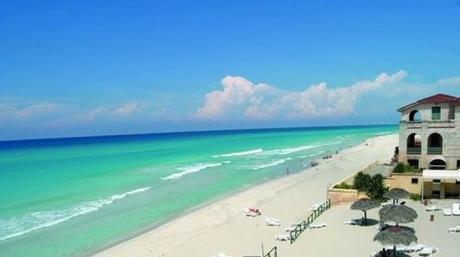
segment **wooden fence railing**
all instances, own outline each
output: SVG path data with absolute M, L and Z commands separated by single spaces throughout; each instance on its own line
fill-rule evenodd
M 295 229 L 290 232 L 290 243 L 293 244 L 302 233 L 304 231 L 308 228 L 310 224 L 312 224 L 315 219 L 328 209 L 330 208 L 330 201 L 329 199 L 317 209 L 312 212 L 305 221 L 303 221 L 299 224 L 296 225 Z
M 270 251 L 263 255 L 263 257 L 278 257 L 277 248 L 275 245 Z

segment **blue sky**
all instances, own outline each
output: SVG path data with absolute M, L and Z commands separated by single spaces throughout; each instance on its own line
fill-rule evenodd
M 3 1 L 0 10 L 0 139 L 136 133 L 189 130 L 269 127 L 397 123 L 399 116 L 394 109 L 411 101 L 440 92 L 460 96 L 460 2 L 456 0 L 434 1 L 413 0 L 397 1 L 362 1 L 88 1 Z

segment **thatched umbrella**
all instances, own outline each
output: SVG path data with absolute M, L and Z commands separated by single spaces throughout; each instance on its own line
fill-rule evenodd
M 378 207 L 380 204 L 380 203 L 374 200 L 367 198 L 361 198 L 353 203 L 350 208 L 353 210 L 360 210 L 364 212 L 364 223 L 367 223 L 367 211 L 374 208 Z
M 395 204 L 399 199 L 408 198 L 410 194 L 409 192 L 403 189 L 399 188 L 394 188 L 384 193 L 384 197 L 386 198 L 393 199 L 393 204 Z
M 380 232 L 375 236 L 373 240 L 375 241 L 379 241 L 383 245 L 393 245 L 393 256 L 396 256 L 396 245 L 409 245 L 414 242 L 417 242 L 417 238 L 414 233 L 400 227 L 394 227 L 394 226 L 386 229 Z
M 417 212 L 413 209 L 404 205 L 395 204 L 391 205 L 386 205 L 382 207 L 379 211 L 380 220 L 383 222 L 395 222 L 397 227 L 399 223 L 408 223 L 413 221 L 418 217 Z

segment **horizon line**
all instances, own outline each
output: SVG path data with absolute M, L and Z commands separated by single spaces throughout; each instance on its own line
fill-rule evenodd
M 28 138 L 12 139 L 4 140 L 0 140 L 0 143 L 2 143 L 28 141 L 63 140 L 100 138 L 109 137 L 129 137 L 142 136 L 157 135 L 180 134 L 195 134 L 215 132 L 220 133 L 234 131 L 241 131 L 239 132 L 262 130 L 274 130 L 293 129 L 297 129 L 299 130 L 304 129 L 327 128 L 337 128 L 356 127 L 379 126 L 395 126 L 399 124 L 362 124 L 358 125 L 356 124 L 354 125 L 329 125 L 309 126 L 277 127 L 261 127 L 234 129 L 213 129 L 195 130 L 173 131 L 154 132 L 126 134 L 111 134 L 89 135 L 75 136 L 53 137 L 45 138 L 47 137 Z

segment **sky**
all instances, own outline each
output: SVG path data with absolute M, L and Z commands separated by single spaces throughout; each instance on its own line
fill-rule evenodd
M 0 140 L 77 136 L 272 127 L 382 124 L 397 124 L 400 119 L 396 109 L 410 102 L 438 93 L 460 96 L 460 0 L 308 1 L 84 1 L 2 1 L 0 12 Z

